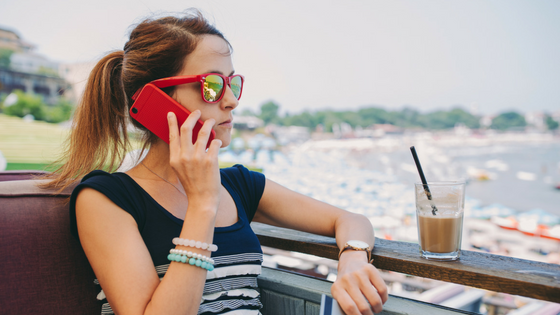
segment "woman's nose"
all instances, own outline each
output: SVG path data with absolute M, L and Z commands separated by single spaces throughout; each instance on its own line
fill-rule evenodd
M 234 109 L 238 106 L 239 102 L 239 101 L 235 96 L 230 86 L 226 84 L 226 90 L 224 91 L 224 95 L 222 100 L 221 102 L 223 107 L 226 108 Z

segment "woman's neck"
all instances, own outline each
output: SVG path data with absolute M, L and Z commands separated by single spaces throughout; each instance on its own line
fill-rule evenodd
M 171 167 L 169 161 L 169 147 L 164 141 L 159 140 L 155 144 L 151 145 L 146 157 L 135 167 L 128 172 L 129 175 L 145 179 L 152 179 L 159 180 L 163 179 L 174 184 L 178 184 L 179 181 L 174 171 Z

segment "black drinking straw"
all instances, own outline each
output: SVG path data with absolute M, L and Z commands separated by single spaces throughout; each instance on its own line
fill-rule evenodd
M 438 210 L 434 203 L 433 202 L 431 193 L 427 184 L 426 178 L 425 177 L 418 157 L 414 146 L 411 146 L 410 149 L 411 151 L 422 182 L 428 200 L 431 201 L 432 213 L 434 216 Z

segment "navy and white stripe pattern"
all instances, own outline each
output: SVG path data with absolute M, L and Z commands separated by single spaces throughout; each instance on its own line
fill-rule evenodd
M 257 284 L 257 278 L 261 271 L 261 266 L 263 258 L 261 253 L 245 253 L 241 254 L 213 257 L 215 261 L 215 269 L 208 273 L 198 314 L 202 315 L 211 314 L 250 315 L 260 315 L 260 310 L 262 306 Z M 166 264 L 155 267 L 159 277 L 163 278 L 170 264 Z M 109 315 L 115 314 L 108 303 L 103 303 L 101 315 Z M 98 297 L 99 301 L 106 299 L 102 290 Z M 99 284 L 96 278 L 95 283 Z
M 243 253 L 241 254 L 213 257 L 215 269 L 208 273 L 201 304 L 198 314 L 238 314 L 238 312 L 230 312 L 234 310 L 240 310 L 239 314 L 261 314 L 258 310 L 262 308 L 257 283 L 257 277 L 261 272 L 261 266 L 263 259 L 262 253 Z M 248 312 L 250 310 L 254 311 L 252 313 Z

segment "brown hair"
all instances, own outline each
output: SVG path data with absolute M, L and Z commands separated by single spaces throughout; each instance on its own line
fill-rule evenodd
M 221 32 L 208 22 L 198 10 L 189 10 L 181 17 L 170 16 L 156 19 L 147 19 L 138 24 L 131 32 L 130 37 L 123 50 L 110 53 L 99 61 L 90 74 L 81 100 L 74 115 L 71 133 L 66 142 L 62 158 L 53 163 L 60 166 L 46 178 L 53 179 L 42 187 L 64 189 L 93 170 L 98 169 L 113 171 L 120 166 L 127 151 L 131 146 L 127 132 L 128 110 L 133 102 L 132 95 L 143 86 L 153 80 L 178 74 L 184 66 L 185 57 L 194 50 L 201 36 L 206 35 L 215 35 L 227 41 Z M 156 136 L 134 120 L 130 119 L 133 125 L 143 132 L 143 151 L 156 140 Z M 165 91 L 171 94 L 171 88 Z

